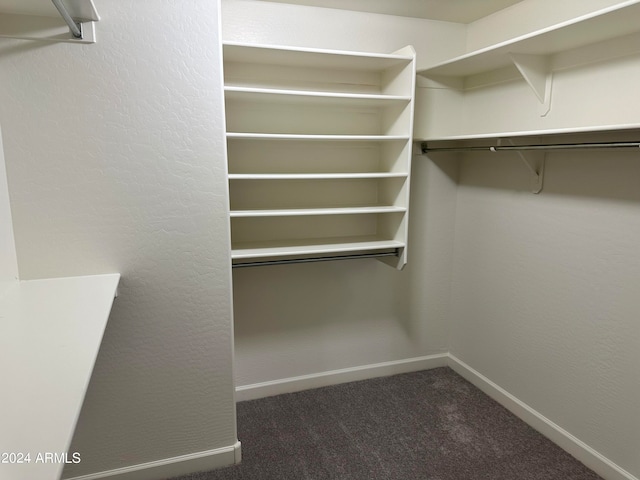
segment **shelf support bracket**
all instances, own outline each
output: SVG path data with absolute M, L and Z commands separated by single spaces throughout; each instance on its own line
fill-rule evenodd
M 69 29 L 68 25 L 59 18 L 53 17 L 45 17 L 15 14 L 7 14 L 0 12 L 0 38 L 10 38 L 45 41 L 52 42 L 62 42 L 88 44 L 96 42 L 95 21 L 84 21 L 80 23 L 82 32 L 82 38 L 76 38 Z
M 550 68 L 549 56 L 528 54 L 517 54 L 511 53 L 510 58 L 522 76 L 534 92 L 541 104 L 540 116 L 543 117 L 547 115 L 551 108 L 551 97 L 553 78 L 553 74 Z
M 546 152 L 542 151 L 531 151 L 525 152 L 517 150 L 513 150 L 521 159 L 531 174 L 531 192 L 535 194 L 539 194 L 543 188 L 545 163 L 546 157 Z M 510 139 L 506 139 L 507 143 L 513 147 L 513 143 Z M 502 145 L 501 139 L 498 139 L 498 146 Z

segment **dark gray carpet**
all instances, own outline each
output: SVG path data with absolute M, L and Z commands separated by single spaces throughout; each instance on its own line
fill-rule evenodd
M 418 480 L 594 480 L 602 479 L 447 367 L 357 382 L 238 403 L 238 427 L 243 459 L 240 465 L 209 472 L 203 472 L 177 478 L 181 480 Z

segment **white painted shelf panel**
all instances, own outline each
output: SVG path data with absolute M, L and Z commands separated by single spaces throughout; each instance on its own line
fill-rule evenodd
M 0 0 L 0 14 L 25 15 L 43 17 L 59 18 L 60 15 L 53 3 L 49 0 Z M 71 16 L 75 19 L 79 19 L 95 21 L 101 20 L 92 0 L 65 0 L 64 4 Z
M 382 100 L 381 98 L 357 98 L 351 97 L 339 98 L 326 96 L 251 94 L 239 95 L 235 93 L 226 99 L 225 105 L 227 129 L 231 132 L 244 132 L 251 133 L 313 135 L 354 135 L 365 136 L 388 135 L 410 135 L 409 127 L 410 103 L 405 100 L 399 101 Z
M 232 259 L 240 260 L 299 255 L 330 255 L 342 253 L 375 251 L 396 249 L 405 247 L 405 242 L 381 239 L 374 236 L 363 236 L 361 237 L 329 238 L 315 239 L 306 239 L 302 242 L 263 242 L 259 243 L 249 242 L 238 243 L 232 251 Z
M 310 91 L 240 87 L 226 86 L 225 91 L 225 99 L 232 100 L 284 104 L 288 103 L 315 104 L 331 104 L 343 106 L 374 107 L 384 107 L 393 104 L 405 104 L 411 101 L 411 97 L 398 95 L 342 93 Z
M 252 210 L 233 210 L 229 213 L 232 218 L 251 217 L 274 217 L 297 216 L 339 215 L 379 214 L 390 213 L 401 213 L 406 212 L 406 208 L 398 206 L 360 206 L 356 207 L 328 208 L 314 208 L 306 209 L 298 208 L 286 209 Z
M 358 179 L 373 179 L 396 178 L 404 178 L 408 177 L 408 173 L 396 172 L 359 172 L 355 173 L 309 173 L 305 174 L 299 173 L 256 174 L 228 174 L 229 180 L 315 180 Z
M 625 2 L 530 33 L 523 36 L 463 55 L 418 71 L 419 74 L 426 76 L 445 76 L 464 77 L 502 68 L 512 64 L 509 54 L 550 55 L 640 31 L 637 19 L 640 14 L 640 2 L 634 0 Z
M 407 140 L 411 139 L 409 135 L 348 135 L 304 134 L 286 134 L 264 133 L 232 132 L 227 132 L 227 139 L 258 140 L 280 140 L 303 141 L 319 141 L 362 142 L 367 141 L 382 142 Z
M 0 299 L 0 369 L 4 390 L 0 398 L 0 452 L 19 452 L 31 454 L 31 464 L 4 464 L 0 466 L 0 480 L 56 480 L 60 478 L 63 463 L 37 463 L 37 454 L 47 452 L 63 453 L 68 450 L 88 385 L 119 281 L 120 274 L 103 275 L 47 279 L 15 282 Z
M 50 0 L 0 0 L 0 37 L 56 42 L 66 42 L 84 44 L 96 43 L 95 24 L 100 18 L 92 0 L 66 0 L 62 2 L 68 14 L 76 23 L 80 23 L 81 38 L 74 37 L 64 19 Z
M 383 54 L 330 50 L 306 48 L 293 48 L 265 45 L 249 45 L 231 42 L 225 42 L 223 49 L 225 62 L 244 63 L 248 64 L 292 66 L 298 68 L 331 69 L 375 71 L 380 71 L 396 66 L 407 64 L 413 62 L 413 56 L 398 54 Z

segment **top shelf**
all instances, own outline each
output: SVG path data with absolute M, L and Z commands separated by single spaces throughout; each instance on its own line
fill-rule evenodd
M 328 68 L 367 71 L 375 71 L 409 63 L 414 60 L 412 56 L 397 54 L 378 54 L 306 48 L 296 48 L 272 46 L 252 45 L 230 42 L 225 42 L 223 46 L 225 62 L 230 62 L 271 65 L 303 67 L 310 67 L 319 69 Z
M 418 74 L 428 77 L 435 76 L 465 77 L 506 67 L 513 64 L 509 54 L 550 55 L 640 31 L 637 19 L 640 14 L 640 0 L 632 0 L 579 17 L 485 48 L 466 54 L 427 68 L 418 70 Z

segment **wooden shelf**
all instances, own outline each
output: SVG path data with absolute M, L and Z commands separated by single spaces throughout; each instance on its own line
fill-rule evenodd
M 411 100 L 411 96 L 372 94 L 357 94 L 292 90 L 259 88 L 239 87 L 233 87 L 227 86 L 225 89 L 225 98 L 228 100 L 235 100 L 255 102 L 269 102 L 281 104 L 292 103 L 301 103 L 307 105 L 320 104 L 324 105 L 331 104 L 335 104 L 343 106 L 378 107 L 384 107 L 392 104 L 407 103 Z
M 405 248 L 406 243 L 394 240 L 386 240 L 371 236 L 361 237 L 330 238 L 312 239 L 306 239 L 302 242 L 245 242 L 237 244 L 232 251 L 232 260 L 244 260 L 297 255 L 329 255 L 360 251 L 364 252 Z
M 51 1 L 35 0 L 0 0 L 0 37 L 14 38 L 45 41 L 77 43 L 95 43 L 95 24 L 100 18 L 91 0 L 82 0 L 68 1 L 64 3 L 68 13 L 75 21 L 82 24 L 82 39 L 74 38 L 71 34 L 69 28 Z
M 15 480 L 52 480 L 60 478 L 63 463 L 36 463 L 36 454 L 47 452 L 67 452 L 71 441 L 119 281 L 120 274 L 91 276 L 72 277 L 14 282 L 0 299 L 0 372 L 5 392 L 2 397 L 2 434 L 0 438 L 0 451 L 31 453 L 30 464 L 4 464 L 1 468 L 6 477 Z
M 376 71 L 387 69 L 392 67 L 409 63 L 413 61 L 413 55 L 393 54 L 382 54 L 319 49 L 303 48 L 294 48 L 266 45 L 250 45 L 232 42 L 226 42 L 223 46 L 223 55 L 226 63 L 241 63 L 261 65 L 269 65 L 290 66 L 298 68 L 330 69 Z
M 610 7 L 503 42 L 452 59 L 417 71 L 418 74 L 429 77 L 438 76 L 466 77 L 512 65 L 511 54 L 540 55 L 545 56 L 607 40 L 640 31 L 637 19 L 640 14 L 640 3 L 636 0 L 632 0 Z
M 406 211 L 406 208 L 397 206 L 359 206 L 357 207 L 325 208 L 304 208 L 256 210 L 234 210 L 230 211 L 231 218 L 252 217 L 274 217 L 297 216 L 339 215 L 379 214 L 390 213 L 401 213 Z
M 228 174 L 229 180 L 318 180 L 357 179 L 373 179 L 396 178 L 404 178 L 408 177 L 408 173 L 394 172 L 360 172 L 356 173 L 294 173 L 244 174 Z
M 284 134 L 262 133 L 226 132 L 227 139 L 252 140 L 278 140 L 301 141 L 322 141 L 326 142 L 330 141 L 349 142 L 378 142 L 401 141 L 406 141 L 410 139 L 410 135 L 334 135 L 312 134 Z
M 387 261 L 400 268 L 406 263 L 407 218 L 415 75 L 415 53 L 411 47 L 391 55 L 233 44 L 224 44 L 225 94 L 228 147 L 233 260 L 244 258 L 313 255 L 340 256 L 341 252 L 372 251 L 402 249 L 399 256 Z

